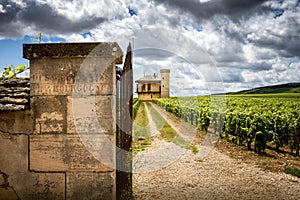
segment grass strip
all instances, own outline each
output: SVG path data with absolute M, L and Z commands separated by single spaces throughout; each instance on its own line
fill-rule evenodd
M 137 115 L 134 121 L 133 122 L 133 132 L 132 151 L 133 153 L 137 153 L 137 152 L 145 150 L 147 147 L 151 145 L 152 138 L 151 140 L 150 135 L 151 137 L 149 122 L 147 115 L 147 112 L 143 103 L 142 102 L 137 113 Z
M 172 142 L 177 145 L 184 148 L 189 148 L 189 144 L 184 138 L 177 134 L 177 133 L 170 125 L 160 114 L 156 109 L 154 109 L 150 103 L 147 103 L 147 105 L 153 120 L 156 125 L 157 129 L 160 131 L 162 138 L 168 142 Z
M 136 138 L 141 139 L 145 139 L 150 137 L 150 130 L 149 121 L 147 116 L 147 112 L 145 108 L 145 106 L 142 102 L 138 111 L 137 116 L 133 123 L 133 136 Z

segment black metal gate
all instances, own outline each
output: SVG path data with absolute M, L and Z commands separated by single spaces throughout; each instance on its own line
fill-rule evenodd
M 117 170 L 116 175 L 116 199 L 131 199 L 132 195 L 132 155 L 131 151 L 132 135 L 132 108 L 133 86 L 132 58 L 131 44 L 129 43 L 123 69 L 117 69 L 117 82 L 116 109 L 117 107 L 116 114 L 117 127 L 116 142 L 117 146 L 116 159 Z

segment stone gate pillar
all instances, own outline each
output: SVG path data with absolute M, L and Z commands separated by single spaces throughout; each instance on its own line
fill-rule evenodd
M 46 44 L 23 44 L 23 57 L 30 60 L 30 102 L 33 115 L 33 131 L 29 136 L 29 170 L 38 173 L 65 173 L 65 186 L 64 190 L 66 199 L 115 199 L 115 151 L 114 147 L 116 130 L 115 120 L 116 64 L 122 64 L 123 53 L 117 43 L 50 43 Z

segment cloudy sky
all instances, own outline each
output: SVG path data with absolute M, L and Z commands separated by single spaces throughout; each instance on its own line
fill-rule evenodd
M 102 41 L 117 41 L 124 51 L 129 42 L 134 42 L 134 62 L 135 78 L 159 72 L 160 68 L 171 68 L 171 94 L 178 95 L 202 94 L 206 91 L 214 92 L 221 91 L 234 91 L 267 85 L 271 85 L 292 82 L 300 82 L 300 0 L 178 0 L 117 0 L 113 1 L 107 0 L 0 0 L 0 69 L 11 64 L 17 65 L 28 62 L 22 59 L 22 43 L 35 43 L 38 32 L 43 32 L 43 42 L 79 42 Z

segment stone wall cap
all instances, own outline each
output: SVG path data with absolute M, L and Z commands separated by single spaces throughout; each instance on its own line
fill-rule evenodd
M 119 43 L 113 42 L 92 42 L 88 43 L 85 42 L 81 43 L 45 43 L 27 44 L 23 44 L 23 57 L 30 60 L 38 58 L 45 58 L 74 57 L 115 57 L 117 64 L 122 64 L 123 57 L 123 53 L 121 49 L 118 44 Z

